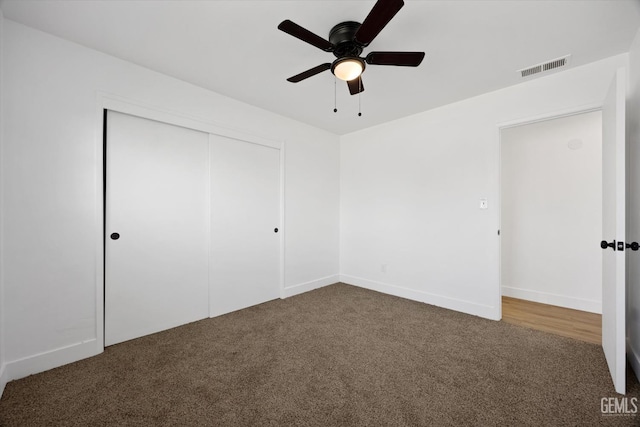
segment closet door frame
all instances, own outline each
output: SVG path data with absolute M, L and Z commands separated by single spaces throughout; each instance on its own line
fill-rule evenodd
M 95 280 L 96 298 L 96 317 L 95 321 L 96 329 L 96 355 L 104 351 L 105 277 L 105 229 L 106 207 L 105 203 L 106 177 L 106 145 L 107 141 L 106 128 L 106 111 L 108 110 L 157 121 L 172 125 L 179 126 L 240 141 L 242 143 L 250 143 L 270 147 L 279 150 L 280 160 L 279 183 L 279 230 L 279 296 L 283 299 L 285 278 L 285 237 L 286 233 L 285 220 L 285 142 L 267 139 L 240 131 L 224 127 L 214 122 L 191 116 L 110 94 L 99 92 L 97 96 L 96 117 L 96 153 L 97 163 L 95 180 L 96 184 L 96 212 L 98 213 L 96 235 L 96 276 Z M 209 288 L 213 284 L 209 280 Z M 208 313 L 211 317 L 211 307 Z

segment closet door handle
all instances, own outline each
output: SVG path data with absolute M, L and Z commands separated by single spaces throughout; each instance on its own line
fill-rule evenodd
M 638 242 L 633 242 L 631 243 L 626 243 L 626 247 L 627 249 L 631 249 L 633 251 L 638 251 L 640 248 L 640 244 L 639 246 Z
M 119 233 L 115 232 L 111 234 L 110 237 L 113 240 L 118 240 L 120 237 Z
M 278 233 L 279 229 L 278 228 L 274 228 L 274 233 Z

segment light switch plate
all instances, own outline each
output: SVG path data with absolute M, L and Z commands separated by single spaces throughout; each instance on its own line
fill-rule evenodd
M 488 209 L 488 202 L 486 198 L 482 198 L 480 199 L 480 203 L 479 205 L 480 209 Z

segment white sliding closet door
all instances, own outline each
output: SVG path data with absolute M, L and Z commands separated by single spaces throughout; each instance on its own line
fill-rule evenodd
M 208 317 L 209 292 L 208 287 L 210 219 L 209 202 L 209 134 L 110 111 L 107 118 L 105 290 L 105 345 L 110 345 Z
M 280 149 L 246 142 L 215 135 L 211 135 L 212 264 L 211 273 L 211 316 L 219 315 L 275 299 L 280 297 L 280 193 Z

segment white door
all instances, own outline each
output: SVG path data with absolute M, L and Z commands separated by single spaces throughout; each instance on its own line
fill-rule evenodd
M 212 206 L 211 289 L 211 316 L 216 316 L 278 298 L 280 294 L 280 245 L 282 233 L 280 222 L 280 149 L 246 142 L 211 134 L 211 188 Z
M 208 317 L 209 201 L 209 143 L 207 134 L 150 120 L 109 111 L 107 119 L 105 286 L 105 345 L 110 345 Z
M 625 394 L 625 369 L 626 365 L 625 348 L 625 291 L 626 287 L 625 236 L 625 194 L 626 188 L 625 147 L 625 113 L 626 75 L 624 69 L 619 69 L 609 89 L 604 103 L 602 115 L 603 131 L 602 147 L 603 175 L 603 264 L 602 327 L 602 345 L 616 391 Z M 607 247 L 608 242 L 611 246 Z

